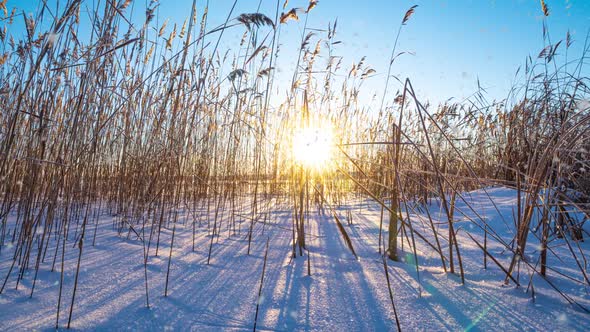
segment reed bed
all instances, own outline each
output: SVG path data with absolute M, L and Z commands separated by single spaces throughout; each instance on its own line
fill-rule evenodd
M 556 64 L 558 52 L 567 52 L 572 42 L 569 34 L 561 41 L 551 40 L 543 24 L 546 44 L 536 59 L 529 57 L 516 74 L 519 79 L 505 100 L 489 102 L 481 88 L 465 103 L 429 105 L 415 91 L 411 80 L 390 75 L 400 51 L 397 39 L 421 8 L 411 7 L 401 19 L 387 76 L 378 76 L 362 57 L 346 68 L 338 55 L 337 21 L 321 28 L 306 25 L 318 2 L 313 0 L 304 8 L 293 8 L 279 0 L 273 13 L 234 13 L 236 0 L 222 25 L 210 26 L 207 8 L 194 1 L 183 24 L 166 23 L 157 13 L 162 4 L 153 0 L 145 6 L 135 1 L 97 1 L 67 0 L 52 8 L 43 2 L 31 16 L 3 1 L 0 66 L 0 251 L 11 245 L 13 255 L 9 271 L 2 271 L 0 292 L 29 277 L 35 280 L 41 264 L 50 261 L 53 269 L 63 271 L 65 250 L 79 250 L 76 277 L 87 246 L 94 246 L 99 219 L 107 213 L 120 236 L 142 241 L 146 305 L 150 307 L 148 256 L 167 255 L 166 296 L 179 210 L 189 212 L 194 246 L 197 227 L 206 227 L 209 241 L 207 265 L 223 232 L 242 239 L 250 254 L 254 226 L 269 223 L 269 211 L 277 204 L 287 204 L 293 211 L 291 256 L 309 260 L 314 258 L 306 246 L 307 216 L 315 205 L 332 215 L 352 253 L 356 252 L 343 223 L 356 221 L 338 214 L 335 209 L 361 196 L 378 202 L 382 210 L 379 252 L 396 261 L 406 251 L 417 259 L 416 242 L 424 243 L 438 256 L 444 271 L 466 277 L 459 243 L 456 225 L 465 213 L 454 208 L 463 201 L 477 217 L 468 221 L 486 232 L 483 242 L 472 237 L 482 251 L 482 266 L 495 265 L 506 273 L 506 283 L 520 284 L 521 268 L 549 283 L 547 259 L 554 245 L 566 243 L 579 268 L 572 277 L 589 286 L 586 256 L 576 243 L 586 236 L 582 222 L 569 218 L 572 208 L 588 216 L 590 128 L 588 77 L 581 76 L 589 46 L 575 59 Z M 516 235 L 509 241 L 499 236 L 463 195 L 466 191 L 498 185 L 516 188 L 520 197 L 511 222 Z M 292 154 L 297 130 L 320 122 L 330 124 L 334 133 L 333 157 L 321 169 L 305 168 Z M 296 66 L 284 97 L 278 97 L 277 58 L 281 56 L 281 30 L 298 23 L 304 31 L 296 48 Z M 384 79 L 379 109 L 365 107 L 358 95 L 367 79 Z M 409 217 L 412 210 L 426 211 L 433 200 L 442 208 L 446 226 Z M 69 307 L 68 328 L 75 317 L 75 286 L 86 281 L 76 279 L 71 299 L 59 293 L 56 327 L 64 325 L 59 306 Z M 508 265 L 487 249 L 490 242 L 499 243 L 512 255 Z M 542 243 L 537 257 L 526 257 L 527 240 L 535 236 Z M 403 315 L 395 310 L 395 287 L 390 282 L 386 258 L 382 258 L 396 321 Z M 223 39 L 230 31 L 244 34 L 239 44 L 226 46 Z M 23 21 L 26 33 L 23 39 L 11 28 L 16 20 Z M 557 286 L 553 287 L 569 302 L 587 310 Z M 161 251 L 160 242 L 171 241 L 168 254 Z M 162 229 L 172 229 L 172 238 L 161 237 Z M 205 209 L 210 217 L 204 218 L 197 212 Z M 262 270 L 259 297 L 265 274 Z M 543 1 L 543 14 L 550 15 Z M 139 18 L 130 13 L 146 13 Z

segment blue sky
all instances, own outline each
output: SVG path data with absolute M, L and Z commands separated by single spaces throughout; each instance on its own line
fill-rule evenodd
M 321 0 L 309 17 L 308 28 L 326 28 L 328 24 L 338 18 L 338 30 L 337 39 L 342 41 L 335 51 L 344 57 L 343 64 L 347 67 L 366 55 L 366 63 L 376 70 L 377 74 L 363 85 L 365 96 L 382 93 L 388 61 L 399 24 L 405 12 L 410 6 L 417 4 L 416 12 L 402 31 L 397 50 L 411 52 L 415 55 L 405 55 L 396 60 L 392 72 L 402 79 L 410 77 L 422 98 L 437 102 L 453 97 L 459 100 L 470 95 L 477 87 L 477 78 L 487 90 L 491 99 L 505 97 L 514 80 L 514 73 L 529 54 L 535 58 L 544 47 L 542 36 L 542 14 L 538 0 L 455 0 L 407 1 L 403 0 L 353 1 Z M 590 0 L 546 0 L 551 13 L 547 20 L 550 35 L 553 42 L 564 39 L 568 28 L 575 42 L 568 51 L 570 59 L 580 56 L 590 24 Z M 295 53 L 303 27 L 303 22 L 291 22 L 281 31 L 282 54 L 279 62 L 281 69 L 290 78 L 295 66 Z M 161 0 L 158 20 L 162 23 L 166 17 L 180 25 L 190 13 L 192 0 Z M 233 17 L 246 12 L 255 12 L 260 2 L 260 11 L 273 18 L 276 0 L 238 0 Z M 223 23 L 234 0 L 210 0 L 210 27 Z M 8 7 L 16 6 L 33 13 L 39 2 L 30 0 L 8 0 Z M 231 45 L 242 36 L 243 28 L 239 27 L 226 32 L 224 43 Z M 132 13 L 135 21 L 143 20 L 146 0 L 140 0 Z M 290 0 L 287 7 L 307 7 L 308 0 Z M 206 0 L 197 0 L 200 14 Z M 565 48 L 561 45 L 558 59 L 562 61 Z M 90 4 L 99 0 L 84 0 Z M 394 85 L 389 91 L 396 91 Z M 282 7 L 284 0 L 279 0 Z M 17 24 L 10 29 L 17 29 Z

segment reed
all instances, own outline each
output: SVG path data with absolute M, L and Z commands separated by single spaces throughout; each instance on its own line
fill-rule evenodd
M 292 212 L 292 246 L 289 253 L 294 259 L 307 253 L 307 275 L 311 277 L 310 232 L 314 205 L 338 226 L 340 235 L 353 255 L 357 256 L 348 230 L 362 221 L 349 211 L 346 224 L 338 209 L 353 200 L 371 199 L 381 210 L 376 251 L 397 262 L 405 252 L 413 254 L 419 281 L 418 245 L 433 251 L 445 272 L 459 274 L 464 284 L 470 268 L 462 263 L 462 231 L 481 249 L 485 269 L 489 258 L 505 275 L 505 282 L 520 286 L 518 271 L 523 267 L 536 282 L 545 281 L 570 303 L 576 302 L 548 278 L 555 270 L 547 263 L 554 247 L 565 244 L 578 269 L 567 276 L 590 286 L 584 253 L 578 242 L 585 235 L 581 224 L 569 217 L 566 207 L 574 207 L 588 216 L 590 187 L 586 171 L 590 168 L 590 109 L 581 102 L 589 97 L 588 78 L 582 75 L 589 48 L 587 41 L 579 58 L 561 63 L 558 50 L 568 51 L 572 43 L 569 32 L 564 41 L 552 42 L 544 21 L 544 45 L 536 59 L 529 57 L 517 72 L 518 79 L 506 100 L 488 103 L 481 88 L 466 102 L 431 105 L 416 93 L 411 79 L 391 75 L 400 55 L 400 37 L 420 8 L 410 6 L 399 24 L 377 110 L 366 106 L 359 97 L 366 81 L 375 78 L 376 72 L 361 55 L 349 68 L 338 54 L 340 46 L 336 20 L 323 29 L 309 26 L 308 19 L 321 4 L 312 0 L 302 9 L 277 2 L 273 13 L 236 13 L 236 0 L 220 25 L 212 26 L 208 19 L 209 1 L 204 5 L 193 0 L 189 16 L 177 25 L 161 18 L 157 2 L 68 0 L 55 9 L 43 1 L 34 16 L 14 12 L 4 20 L 9 28 L 0 35 L 0 207 L 0 251 L 12 243 L 11 259 L 0 292 L 30 276 L 25 272 L 33 267 L 31 298 L 49 250 L 52 271 L 60 269 L 56 317 L 57 329 L 63 302 L 67 247 L 78 248 L 67 328 L 73 323 L 77 286 L 87 282 L 80 272 L 84 246 L 98 241 L 99 219 L 108 218 L 120 237 L 141 241 L 146 304 L 149 309 L 148 261 L 158 254 L 167 229 L 172 228 L 164 293 L 167 297 L 176 232 L 188 227 L 192 233 L 192 251 L 207 250 L 206 265 L 215 260 L 220 236 L 236 237 L 250 255 L 264 230 L 275 226 L 271 211 L 284 203 Z M 492 184 L 517 188 L 518 201 L 513 222 L 505 221 L 515 232 L 514 239 L 502 239 L 464 195 L 467 190 L 485 189 Z M 296 131 L 322 121 L 334 127 L 334 154 L 320 169 L 307 166 L 292 153 Z M 297 23 L 303 30 L 291 52 L 296 55 L 295 68 L 277 70 L 283 51 L 282 31 Z M 537 265 L 526 258 L 527 240 L 537 236 L 541 244 Z M 383 256 L 388 289 L 397 324 L 400 329 L 387 262 Z M 484 231 L 483 244 L 459 224 L 465 222 Z M 11 25 L 19 18 L 24 20 L 26 36 L 19 40 Z M 512 256 L 507 267 L 490 246 L 499 245 Z M 445 219 L 442 225 L 430 213 L 429 204 L 440 204 Z M 200 229 L 206 230 L 208 248 L 194 248 Z M 268 251 L 268 238 L 258 296 L 260 301 Z M 228 46 L 229 31 L 240 33 L 241 39 Z M 189 225 L 178 217 L 179 210 L 190 214 Z M 545 3 L 541 1 L 543 17 L 551 15 Z M 285 88 L 278 74 L 290 77 Z M 4 0 L 0 7 L 7 14 L 8 8 Z M 460 221 L 468 212 L 475 217 Z M 573 198 L 565 188 L 578 192 Z M 256 330 L 259 306 L 253 323 Z

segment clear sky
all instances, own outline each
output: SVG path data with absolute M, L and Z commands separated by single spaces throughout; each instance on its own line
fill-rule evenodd
M 415 55 L 404 55 L 395 62 L 392 72 L 400 78 L 410 77 L 422 98 L 437 102 L 453 97 L 459 100 L 477 90 L 477 78 L 488 91 L 490 99 L 505 97 L 514 79 L 514 74 L 529 54 L 535 59 L 544 46 L 542 35 L 542 12 L 539 0 L 435 0 L 425 1 L 389 0 L 359 1 L 335 0 L 321 0 L 309 16 L 308 28 L 326 28 L 328 23 L 338 19 L 337 39 L 343 42 L 336 47 L 336 52 L 344 57 L 343 64 L 347 67 L 366 55 L 366 63 L 377 71 L 377 75 L 367 81 L 364 87 L 365 94 L 382 93 L 388 61 L 399 24 L 405 12 L 411 5 L 417 4 L 416 12 L 402 31 L 397 50 L 411 52 Z M 553 42 L 564 39 L 569 28 L 574 43 L 568 52 L 568 58 L 580 57 L 590 25 L 590 0 L 546 0 L 551 13 L 547 20 L 550 35 Z M 288 73 L 289 79 L 296 62 L 295 52 L 302 32 L 303 22 L 290 22 L 281 32 L 282 53 L 279 64 L 281 69 Z M 167 16 L 180 25 L 190 13 L 192 0 L 160 0 L 159 19 L 162 23 Z M 277 0 L 238 0 L 233 17 L 243 13 L 256 12 L 260 2 L 260 11 L 273 18 Z M 234 0 L 210 0 L 210 27 L 223 23 Z M 8 8 L 15 6 L 33 13 L 39 1 L 27 0 L 8 0 Z M 238 27 L 226 33 L 224 44 L 230 45 L 242 36 L 243 28 Z M 143 20 L 146 0 L 139 0 L 133 12 L 134 20 Z M 290 0 L 287 9 L 294 7 L 307 7 L 308 0 Z M 197 0 L 200 14 L 206 0 Z M 562 44 L 558 52 L 562 62 L 565 49 Z M 100 0 L 84 0 L 90 4 Z M 284 0 L 279 0 L 282 8 Z M 10 29 L 17 29 L 17 24 Z

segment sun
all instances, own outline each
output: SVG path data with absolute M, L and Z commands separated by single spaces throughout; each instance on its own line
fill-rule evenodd
M 296 162 L 307 168 L 312 169 L 319 170 L 327 168 L 332 158 L 334 142 L 333 141 L 333 132 L 331 126 L 327 125 L 322 125 L 320 126 L 309 126 L 301 128 L 295 130 L 293 137 L 293 155 Z

